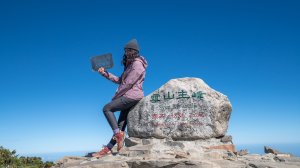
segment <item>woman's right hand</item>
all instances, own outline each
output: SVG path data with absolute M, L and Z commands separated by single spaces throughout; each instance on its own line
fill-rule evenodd
M 100 67 L 98 70 L 99 73 L 103 75 L 105 72 L 105 68 L 104 67 Z

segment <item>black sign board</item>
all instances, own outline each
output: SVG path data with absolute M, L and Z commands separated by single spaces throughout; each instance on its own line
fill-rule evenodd
M 108 54 L 105 54 L 98 56 L 91 57 L 90 62 L 91 60 L 92 69 L 97 72 L 100 67 L 104 67 L 106 69 L 112 68 L 113 67 L 113 63 L 112 54 L 110 53 L 106 53 Z

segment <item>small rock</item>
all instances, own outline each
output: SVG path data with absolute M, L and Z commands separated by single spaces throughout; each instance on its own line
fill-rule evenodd
M 264 152 L 267 153 L 271 153 L 276 155 L 282 152 L 279 152 L 279 151 L 266 146 L 264 146 Z
M 91 152 L 87 153 L 84 157 L 92 157 L 92 153 L 93 154 L 97 152 Z
M 183 149 L 184 148 L 184 144 L 180 142 L 172 141 L 166 141 L 168 142 L 164 142 L 163 144 L 171 147 L 179 147 Z
M 282 157 L 291 157 L 293 155 L 284 153 L 280 153 L 275 156 Z
M 223 159 L 224 155 L 224 153 L 219 151 L 208 151 L 210 152 L 206 152 L 203 154 L 203 158 L 206 159 L 217 159 L 218 160 Z
M 228 135 L 230 136 L 226 135 L 225 136 L 221 138 L 221 142 L 227 143 L 228 142 L 232 142 L 232 136 Z
M 249 166 L 252 168 L 258 168 L 255 164 L 251 163 L 249 163 Z
M 252 162 L 247 165 L 251 166 L 249 167 L 252 168 L 284 168 L 280 166 L 280 167 L 277 166 L 275 167 L 272 165 L 268 165 L 271 163 L 257 162 Z
M 247 155 L 249 153 L 247 149 L 243 149 L 239 151 L 238 150 L 237 155 L 242 156 Z
M 235 154 L 234 153 L 229 151 L 229 153 L 228 151 L 226 156 L 223 156 L 223 160 L 224 159 L 232 161 L 235 161 L 237 159 Z
M 227 144 L 225 145 L 211 146 L 210 145 L 209 149 L 216 149 L 225 150 L 233 152 L 236 152 L 235 147 L 233 144 Z
M 271 153 L 267 153 L 269 154 L 262 155 L 261 159 L 264 160 L 269 161 L 273 161 L 274 163 L 274 159 L 275 155 Z
M 125 140 L 124 141 L 126 146 L 129 147 L 137 145 L 141 143 L 141 140 L 138 138 L 131 137 L 129 138 L 125 138 Z
M 143 145 L 147 145 L 151 144 L 151 141 L 148 139 L 142 139 L 142 143 Z
M 120 166 L 124 167 L 128 167 L 127 163 L 125 162 L 124 162 L 120 164 L 122 165 Z
M 189 154 L 185 152 L 181 152 L 177 151 L 175 153 L 175 158 L 188 158 L 189 156 Z
M 281 158 L 282 157 L 275 156 L 274 159 L 275 161 L 280 162 L 285 162 L 285 159 Z

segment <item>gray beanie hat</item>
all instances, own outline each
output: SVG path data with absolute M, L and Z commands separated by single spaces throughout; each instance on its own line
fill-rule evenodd
M 129 41 L 124 47 L 125 48 L 135 49 L 135 50 L 139 51 L 139 46 L 136 39 L 133 39 Z

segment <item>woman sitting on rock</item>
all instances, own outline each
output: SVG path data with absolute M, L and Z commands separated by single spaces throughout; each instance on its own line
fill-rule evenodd
M 127 116 L 131 108 L 135 106 L 144 96 L 143 88 L 142 87 L 144 80 L 146 72 L 147 62 L 144 57 L 139 55 L 139 47 L 136 39 L 133 39 L 127 43 L 124 48 L 125 52 L 122 62 L 124 66 L 124 70 L 121 76 L 119 77 L 114 76 L 113 74 L 106 71 L 103 67 L 99 68 L 98 72 L 103 76 L 109 80 L 119 85 L 117 90 L 110 103 L 106 104 L 103 109 L 103 113 L 112 129 L 114 134 L 112 138 L 108 144 L 100 151 L 93 154 L 93 158 L 94 157 L 100 158 L 112 152 L 110 151 L 117 142 L 118 153 L 123 146 L 125 135 L 124 131 L 127 123 Z M 113 112 L 121 111 L 119 118 L 117 122 Z

